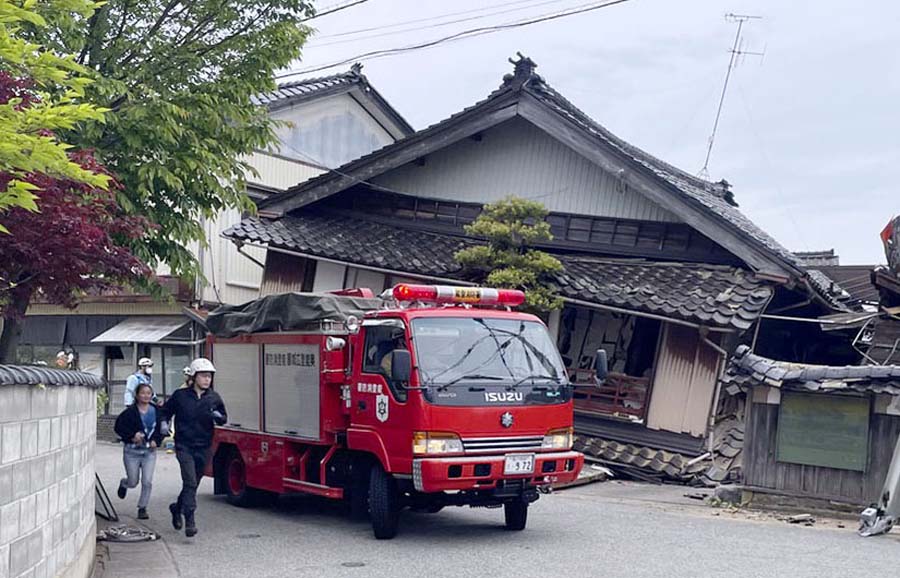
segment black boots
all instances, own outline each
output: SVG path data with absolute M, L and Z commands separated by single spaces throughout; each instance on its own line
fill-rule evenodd
M 138 511 L 137 518 L 143 520 L 149 519 L 149 515 L 147 513 L 146 508 L 138 508 Z
M 192 537 L 196 535 L 198 531 L 195 524 L 194 511 L 185 512 L 185 535 L 188 537 Z
M 183 514 L 184 518 L 182 518 L 182 512 L 178 503 L 173 503 L 168 506 L 172 516 L 172 524 L 175 530 L 181 530 L 184 525 L 185 531 L 185 535 L 188 537 L 192 537 L 196 535 L 198 531 L 195 524 L 194 511 L 185 511 Z
M 126 497 L 127 489 L 124 485 L 120 482 L 119 486 L 117 490 L 117 495 L 119 499 L 123 499 Z
M 175 530 L 181 530 L 182 526 L 182 517 L 179 505 L 176 503 L 172 503 L 168 505 L 172 516 L 172 524 Z

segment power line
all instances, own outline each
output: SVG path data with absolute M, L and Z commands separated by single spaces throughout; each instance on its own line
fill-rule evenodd
M 403 21 L 392 24 L 374 26 L 340 33 L 318 36 L 316 38 L 323 39 L 340 37 L 352 35 L 379 30 L 383 30 L 411 24 L 426 22 L 443 18 L 475 13 L 482 12 L 487 10 L 526 3 L 532 3 L 537 0 L 517 0 L 515 1 L 492 5 L 479 8 L 447 13 L 429 17 Z
M 321 43 L 311 42 L 308 47 L 319 47 L 350 43 L 376 38 L 395 35 L 410 32 L 415 32 L 435 28 L 443 27 L 459 23 L 479 20 L 493 16 L 530 9 L 549 4 L 557 4 L 565 0 L 543 0 L 543 1 L 526 6 L 495 11 L 484 14 L 440 22 L 424 26 L 418 26 L 403 28 L 397 30 L 364 36 Z
M 587 5 L 581 8 L 545 15 L 516 22 L 478 28 L 467 30 L 434 40 L 414 45 L 391 49 L 372 51 L 325 65 L 289 72 L 275 77 L 279 79 L 300 74 L 308 74 L 351 63 L 375 59 L 427 48 L 467 38 L 518 28 L 597 10 L 624 3 L 631 0 L 608 0 L 604 2 Z
M 368 0 L 354 0 L 344 4 L 331 6 L 320 12 L 308 18 L 301 20 L 301 22 L 305 22 L 341 11 L 354 6 L 368 2 Z

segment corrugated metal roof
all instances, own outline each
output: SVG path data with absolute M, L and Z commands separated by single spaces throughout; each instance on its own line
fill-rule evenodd
M 187 324 L 189 320 L 183 317 L 132 317 L 125 320 L 91 340 L 92 343 L 155 343 L 163 340 Z
M 89 373 L 78 371 L 55 369 L 33 366 L 0 365 L 0 386 L 9 385 L 27 385 L 74 386 L 101 387 L 104 383 L 101 378 Z

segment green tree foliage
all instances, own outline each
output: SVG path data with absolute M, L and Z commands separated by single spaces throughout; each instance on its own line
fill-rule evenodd
M 314 14 L 310 5 L 301 0 L 107 0 L 87 20 L 56 20 L 56 35 L 34 28 L 35 39 L 57 50 L 77 54 L 77 62 L 91 70 L 97 79 L 85 92 L 90 101 L 109 110 L 105 121 L 63 135 L 77 146 L 91 149 L 122 185 L 118 192 L 118 203 L 129 213 L 145 216 L 157 226 L 132 245 L 133 254 L 151 265 L 165 261 L 176 274 L 197 274 L 198 265 L 186 248 L 193 241 L 205 242 L 201 218 L 214 216 L 225 208 L 253 209 L 245 193 L 245 155 L 276 142 L 272 121 L 263 107 L 255 105 L 254 96 L 275 89 L 274 72 L 296 60 L 310 29 L 301 22 Z
M 562 271 L 562 264 L 554 256 L 528 247 L 534 244 L 552 239 L 549 224 L 544 220 L 547 215 L 546 209 L 538 202 L 512 197 L 503 200 L 485 206 L 480 216 L 465 229 L 468 234 L 486 239 L 489 243 L 464 249 L 455 254 L 455 258 L 463 267 L 465 274 L 475 281 L 493 287 L 520 289 L 526 293 L 526 306 L 539 313 L 561 308 L 562 302 L 548 282 L 551 275 Z
M 28 180 L 28 175 L 38 173 L 100 187 L 106 187 L 108 176 L 87 171 L 66 155 L 70 147 L 55 136 L 55 132 L 74 128 L 82 121 L 102 121 L 102 109 L 79 101 L 91 81 L 72 55 L 59 55 L 25 38 L 25 30 L 39 30 L 43 34 L 52 34 L 46 19 L 37 10 L 37 0 L 12 1 L 0 0 L 0 75 L 4 86 L 16 92 L 15 97 L 0 104 L 0 172 L 12 177 L 0 192 L 0 213 L 15 207 L 36 211 L 36 185 Z M 60 21 L 90 15 L 96 4 L 85 0 L 44 0 L 40 11 L 52 14 Z M 0 232 L 8 232 L 0 224 Z

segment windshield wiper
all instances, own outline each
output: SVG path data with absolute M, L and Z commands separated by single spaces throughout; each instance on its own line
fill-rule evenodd
M 542 374 L 533 374 L 524 377 L 508 387 L 508 389 L 514 389 L 516 388 L 526 381 L 530 380 L 541 379 L 551 380 L 554 384 L 558 384 L 562 381 L 559 377 L 550 375 Z
M 442 384 L 438 387 L 438 390 L 443 390 L 452 385 L 464 380 L 501 380 L 505 379 L 504 377 L 492 375 L 476 374 L 465 374 L 446 383 Z

